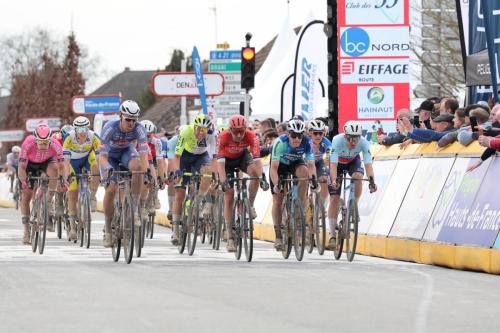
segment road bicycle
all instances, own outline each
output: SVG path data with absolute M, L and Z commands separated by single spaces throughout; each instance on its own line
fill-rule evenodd
M 315 244 L 319 254 L 322 255 L 324 254 L 326 239 L 326 212 L 323 201 L 319 192 L 314 191 L 310 191 L 308 199 L 309 200 L 308 213 L 309 222 L 306 225 L 306 236 L 307 252 L 312 254 Z M 326 183 L 326 181 L 317 181 L 320 183 Z

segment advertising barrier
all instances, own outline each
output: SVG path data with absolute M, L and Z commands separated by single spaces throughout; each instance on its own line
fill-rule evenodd
M 421 158 L 419 165 L 414 175 L 389 236 L 398 237 L 402 237 L 421 240 L 421 239 L 433 210 L 453 164 L 454 160 L 449 158 Z
M 394 171 L 374 216 L 373 221 L 368 230 L 367 234 L 372 235 L 378 235 L 387 236 L 398 213 L 402 201 L 406 194 L 407 190 L 419 163 L 419 159 L 405 159 L 398 161 Z M 361 200 L 365 200 L 366 196 L 362 196 Z M 374 164 L 379 163 L 377 160 Z

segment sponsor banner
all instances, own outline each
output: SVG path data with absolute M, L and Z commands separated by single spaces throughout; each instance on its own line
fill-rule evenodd
M 369 193 L 368 182 L 363 182 L 363 193 L 358 205 L 358 210 L 360 218 L 360 222 L 358 228 L 359 233 L 364 234 L 367 232 L 373 220 L 376 209 L 379 205 L 384 194 L 392 174 L 396 166 L 397 160 L 386 160 L 384 161 L 374 161 L 373 166 L 376 177 L 376 181 L 378 188 L 377 192 L 373 193 Z
M 466 85 L 470 86 L 491 85 L 491 73 L 488 52 L 488 50 L 484 50 L 474 54 L 467 57 L 466 70 Z
M 421 240 L 429 220 L 442 189 L 453 165 L 454 159 L 450 158 L 421 158 L 420 162 L 411 182 L 393 226 L 390 232 L 389 236 L 417 239 Z
M 32 132 L 36 127 L 36 126 L 40 124 L 44 124 L 48 126 L 51 130 L 58 129 L 60 128 L 61 124 L 61 118 L 57 117 L 54 117 L 50 118 L 35 118 L 27 119 L 26 122 L 26 129 L 28 132 Z
M 340 45 L 341 57 L 393 57 L 402 56 L 407 57 L 410 49 L 409 38 L 409 27 L 404 26 L 402 27 L 346 27 L 340 28 L 340 37 L 341 35 Z
M 500 249 L 500 232 L 496 240 L 494 247 Z
M 394 86 L 357 86 L 357 115 L 358 119 L 394 119 L 395 115 L 394 104 Z
M 0 142 L 18 142 L 23 140 L 26 133 L 22 130 L 0 130 Z
M 400 207 L 416 169 L 419 163 L 419 159 L 404 159 L 398 161 L 394 171 L 381 200 L 384 204 L 378 206 L 373 218 L 373 221 L 368 230 L 367 234 L 387 236 L 389 233 Z
M 192 96 L 200 96 L 196 78 L 194 73 L 166 72 L 159 72 L 154 74 L 152 81 L 152 90 L 154 94 L 158 96 L 169 97 Z M 222 75 L 218 73 L 205 73 L 203 76 L 206 96 L 216 96 L 221 95 L 224 91 L 224 79 Z
M 422 240 L 431 241 L 436 241 L 439 233 L 443 225 L 456 193 L 461 184 L 467 168 L 470 164 L 471 160 L 470 158 L 462 158 L 458 157 L 455 161 L 442 190 L 433 212 Z
M 206 99 L 206 95 L 205 82 L 203 76 L 203 70 L 201 60 L 196 46 L 193 46 L 192 57 L 193 66 L 195 74 L 196 84 L 198 91 L 203 113 L 206 115 L 208 114 Z
M 455 244 L 477 245 L 491 247 L 497 235 L 500 212 L 500 201 L 496 200 L 498 191 L 497 181 L 500 170 L 500 159 L 495 158 L 489 163 L 485 162 L 477 169 L 464 175 L 462 182 L 455 195 L 437 238 L 437 241 Z M 497 228 L 492 232 L 491 227 Z M 493 172 L 487 172 L 488 169 Z
M 375 1 L 357 0 L 338 0 L 338 19 L 340 25 L 409 25 L 409 0 L 379 0 Z
M 393 58 L 375 59 L 354 58 L 342 59 L 340 63 L 340 84 L 376 83 L 405 83 L 409 82 L 409 69 L 410 63 L 409 58 Z
M 121 99 L 120 95 L 91 95 L 87 96 L 74 96 L 72 102 L 72 106 L 73 112 L 78 114 L 85 113 L 113 113 L 118 112 L 121 104 Z

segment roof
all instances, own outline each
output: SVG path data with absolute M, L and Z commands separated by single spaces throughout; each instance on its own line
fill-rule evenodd
M 127 99 L 138 100 L 141 95 L 150 87 L 150 81 L 152 76 L 156 71 L 151 70 L 149 71 L 132 71 L 127 67 L 124 71 L 116 75 L 111 79 L 96 90 L 90 94 L 95 95 L 101 95 L 121 93 L 123 99 Z

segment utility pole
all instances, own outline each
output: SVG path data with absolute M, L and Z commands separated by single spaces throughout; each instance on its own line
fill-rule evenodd
M 338 77 L 337 38 L 337 0 L 327 0 L 327 21 L 324 27 L 325 34 L 327 35 L 328 68 L 328 123 L 329 133 L 328 135 L 330 139 L 339 133 L 338 114 Z

